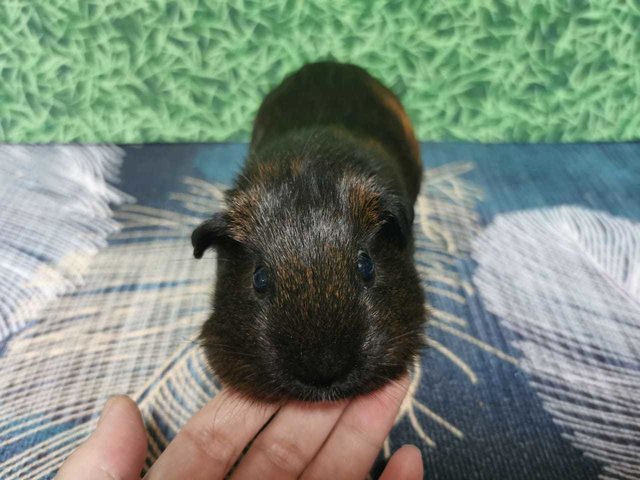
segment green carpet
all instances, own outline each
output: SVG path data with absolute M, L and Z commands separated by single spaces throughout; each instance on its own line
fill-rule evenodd
M 308 1 L 242 0 L 3 0 L 0 4 L 0 142 L 126 142 L 247 140 L 253 116 L 263 95 L 287 73 L 305 62 L 330 56 L 362 65 L 393 88 L 402 98 L 422 140 L 534 141 L 627 140 L 640 139 L 640 2 L 636 0 L 547 0 L 543 1 L 465 0 L 437 1 L 344 0 Z

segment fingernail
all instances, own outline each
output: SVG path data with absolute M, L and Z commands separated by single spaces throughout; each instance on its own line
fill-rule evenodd
M 98 421 L 98 426 L 109 417 L 110 411 L 117 401 L 117 397 L 110 397 L 105 404 L 103 408 L 102 412 Z
M 401 447 L 404 448 L 412 449 L 417 452 L 417 453 L 422 459 L 422 452 L 416 445 L 412 444 L 406 444 Z

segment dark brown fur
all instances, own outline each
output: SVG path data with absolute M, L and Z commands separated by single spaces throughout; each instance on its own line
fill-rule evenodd
M 421 166 L 418 147 L 408 118 L 394 94 L 357 66 L 329 62 L 307 65 L 287 78 L 265 98 L 255 121 L 250 154 L 244 169 L 227 196 L 227 209 L 201 224 L 192 235 L 195 256 L 199 259 L 207 248 L 214 247 L 218 250 L 218 272 L 213 312 L 202 329 L 201 338 L 209 362 L 221 381 L 259 400 L 294 398 L 312 401 L 333 400 L 372 391 L 403 374 L 423 345 L 422 332 L 425 320 L 424 298 L 413 261 L 413 204 L 420 188 Z M 374 281 L 364 282 L 356 267 L 359 252 L 365 251 L 375 263 Z M 252 277 L 258 265 L 268 272 L 269 284 L 264 294 L 254 290 Z

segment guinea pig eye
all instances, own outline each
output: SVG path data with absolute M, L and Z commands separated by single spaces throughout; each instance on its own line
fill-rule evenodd
M 264 293 L 266 291 L 268 283 L 268 278 L 267 273 L 264 267 L 260 266 L 254 271 L 253 278 L 253 286 L 256 291 L 260 293 Z
M 363 280 L 368 283 L 373 280 L 375 271 L 375 267 L 373 261 L 366 252 L 360 252 L 358 256 L 357 265 L 358 271 Z

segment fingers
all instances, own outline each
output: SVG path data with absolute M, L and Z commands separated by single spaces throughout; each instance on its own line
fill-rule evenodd
M 408 387 L 408 378 L 405 377 L 399 381 L 388 384 L 380 390 L 364 396 L 355 398 L 344 411 L 326 442 L 309 467 L 302 475 L 302 479 L 322 479 L 327 478 L 342 479 L 365 478 L 381 448 L 383 442 L 391 428 Z
M 357 398 L 350 403 L 345 402 L 323 405 L 311 405 L 295 402 L 285 405 L 257 439 L 234 475 L 234 479 L 269 478 L 308 478 L 364 478 L 371 467 L 392 425 L 409 383 L 406 378 L 369 395 Z M 247 444 L 277 410 L 277 405 L 257 404 L 228 391 L 223 391 L 189 421 L 148 473 L 147 479 L 198 479 L 223 478 Z M 65 463 L 57 475 L 57 480 L 78 480 L 88 478 L 99 480 L 138 480 L 146 452 L 146 433 L 137 405 L 127 397 L 115 397 L 107 403 L 95 432 Z M 381 478 L 411 480 L 422 478 L 422 460 L 419 450 L 412 446 L 405 446 L 396 452 L 389 462 Z
M 139 410 L 134 402 L 125 395 L 111 398 L 106 404 L 96 430 L 83 445 L 78 448 L 67 460 L 56 476 L 56 480 L 82 480 L 86 479 L 105 480 L 121 479 L 126 480 L 139 479 L 141 472 L 147 448 L 147 437 Z
M 156 480 L 188 479 L 193 480 L 222 478 L 233 465 L 246 445 L 277 410 L 278 405 L 262 404 L 252 402 L 229 390 L 224 390 L 190 419 L 149 471 L 145 479 Z
M 395 452 L 389 461 L 382 475 L 379 480 L 422 480 L 424 475 L 422 457 L 420 450 L 416 447 L 412 445 L 405 445 Z
M 289 403 L 283 407 L 272 421 L 258 437 L 247 454 L 243 459 L 233 477 L 234 480 L 269 479 L 297 479 L 305 469 L 322 445 L 347 405 L 346 401 L 338 403 L 326 404 L 306 404 L 299 402 Z

